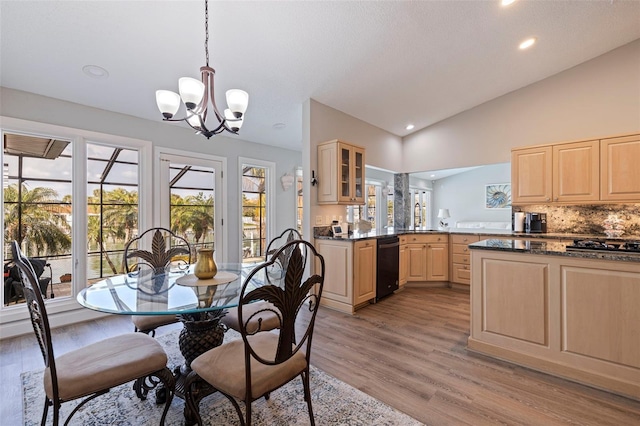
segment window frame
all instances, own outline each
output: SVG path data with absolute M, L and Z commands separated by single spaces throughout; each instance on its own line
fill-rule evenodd
M 139 227 L 144 230 L 152 225 L 152 142 L 144 140 L 51 124 L 36 122 L 10 117 L 0 116 L 0 133 L 14 133 L 38 137 L 57 138 L 72 141 L 72 200 L 79 200 L 71 203 L 75 208 L 72 220 L 72 244 L 71 251 L 73 270 L 72 297 L 47 300 L 47 308 L 50 315 L 72 311 L 76 311 L 72 319 L 64 319 L 69 323 L 81 321 L 103 315 L 79 306 L 74 298 L 83 287 L 80 283 L 87 283 L 87 252 L 86 248 L 87 234 L 87 143 L 91 143 L 114 147 L 121 147 L 138 151 L 139 171 L 138 175 Z M 0 306 L 0 323 L 3 327 L 3 334 L 12 335 L 28 331 L 30 324 L 26 320 L 30 317 L 25 305 Z M 7 246 L 3 231 L 1 238 L 3 248 Z M 4 215 L 1 215 L 0 224 L 4 230 Z M 4 163 L 4 149 L 0 154 Z M 2 257 L 9 254 L 3 252 Z
M 276 162 L 261 160 L 245 157 L 238 157 L 238 221 L 237 234 L 239 238 L 238 243 L 238 258 L 242 263 L 243 257 L 242 239 L 243 225 L 243 210 L 242 189 L 243 167 L 257 167 L 266 169 L 265 174 L 266 213 L 265 240 L 265 244 L 275 237 L 276 221 L 275 213 L 276 187 Z

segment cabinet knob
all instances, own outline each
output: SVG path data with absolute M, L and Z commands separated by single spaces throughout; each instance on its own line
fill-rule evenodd
M 555 201 L 558 201 L 558 197 L 557 198 L 556 196 Z
M 546 201 L 550 201 L 550 198 L 546 198 Z
M 467 238 L 463 238 L 463 242 L 467 242 L 469 240 Z
M 468 268 L 469 267 L 465 265 L 464 267 L 463 265 L 463 269 L 467 270 Z
M 466 248 L 464 248 L 463 251 L 466 252 L 469 250 Z

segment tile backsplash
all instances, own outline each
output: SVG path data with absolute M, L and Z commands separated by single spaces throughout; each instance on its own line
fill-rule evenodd
M 622 239 L 636 236 L 640 238 L 640 203 L 631 204 L 611 204 L 589 205 L 530 205 L 516 207 L 514 211 L 547 213 L 547 233 L 556 233 L 595 234 L 604 236 L 604 220 L 613 213 L 623 220 L 624 232 Z

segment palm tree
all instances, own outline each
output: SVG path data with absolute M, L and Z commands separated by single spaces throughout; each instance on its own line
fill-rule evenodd
M 26 243 L 26 250 L 37 256 L 62 253 L 71 249 L 70 226 L 63 215 L 54 213 L 51 209 L 46 207 L 52 203 L 62 203 L 57 199 L 58 193 L 51 188 L 39 187 L 30 190 L 23 184 L 21 188 L 21 200 L 19 200 L 18 184 L 14 184 L 7 187 L 4 191 L 4 207 L 5 241 L 15 240 L 21 245 Z
M 212 195 L 206 196 L 200 191 L 197 196 L 189 195 L 183 199 L 176 195 L 172 195 L 171 224 L 171 230 L 176 233 L 186 237 L 187 231 L 191 230 L 194 234 L 194 242 L 197 243 L 202 239 L 203 241 L 209 229 L 214 229 L 214 203 Z
M 123 247 L 126 241 L 131 239 L 138 223 L 138 195 L 136 191 L 128 191 L 122 188 L 117 188 L 111 191 L 103 191 L 102 196 L 102 211 L 98 210 L 101 203 L 100 189 L 94 190 L 93 196 L 88 197 L 89 210 L 88 225 L 88 234 L 89 242 L 98 245 L 113 274 L 121 272 L 110 257 L 106 243 L 109 239 L 116 246 Z

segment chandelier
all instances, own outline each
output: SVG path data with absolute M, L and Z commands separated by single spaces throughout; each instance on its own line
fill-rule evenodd
M 244 115 L 248 105 L 248 93 L 238 89 L 231 89 L 226 92 L 227 107 L 222 115 L 215 103 L 214 82 L 215 70 L 209 66 L 209 59 L 208 42 L 209 38 L 208 25 L 208 1 L 205 0 L 205 43 L 206 65 L 200 68 L 201 76 L 201 81 L 190 77 L 183 77 L 179 79 L 179 94 L 168 90 L 156 90 L 156 101 L 159 109 L 163 116 L 165 121 L 184 121 L 198 133 L 206 137 L 207 139 L 226 130 L 231 133 L 237 134 L 243 123 Z M 210 105 L 217 121 L 211 130 L 207 127 L 206 122 Z M 182 102 L 186 108 L 186 117 L 177 119 L 173 118 Z

